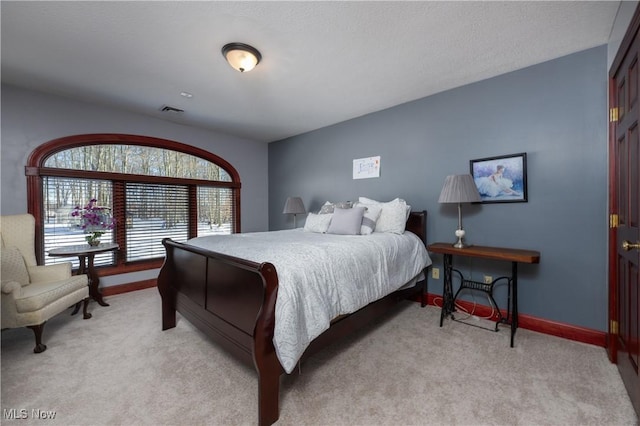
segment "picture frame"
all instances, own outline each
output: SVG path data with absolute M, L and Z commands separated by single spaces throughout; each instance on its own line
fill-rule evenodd
M 470 160 L 470 172 L 478 189 L 481 199 L 480 203 L 501 203 L 524 202 L 528 202 L 527 181 L 527 153 L 513 154 Z

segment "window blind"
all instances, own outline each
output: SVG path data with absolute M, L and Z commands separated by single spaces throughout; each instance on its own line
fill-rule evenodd
M 188 186 L 139 183 L 125 183 L 124 211 L 126 232 L 126 262 L 165 257 L 165 251 L 161 242 L 163 238 L 170 238 L 176 241 L 183 242 L 188 239 L 189 219 L 189 196 Z
M 72 262 L 74 268 L 79 268 L 79 261 L 77 257 L 48 257 L 47 251 L 56 247 L 86 244 L 85 234 L 72 227 L 73 221 L 71 213 L 76 206 L 84 206 L 93 198 L 98 199 L 98 204 L 110 209 L 113 197 L 113 189 L 111 181 L 88 179 L 44 176 L 43 181 L 43 205 L 45 214 L 44 221 L 44 248 L 45 254 L 44 259 L 45 265 L 57 263 Z M 94 259 L 94 266 L 109 265 L 114 264 L 115 260 L 114 252 L 97 254 Z M 107 230 L 100 238 L 102 242 L 113 241 L 114 237 L 112 230 Z

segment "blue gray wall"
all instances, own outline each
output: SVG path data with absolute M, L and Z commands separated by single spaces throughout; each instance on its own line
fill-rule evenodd
M 274 143 L 269 144 L 269 228 L 273 230 L 292 227 L 293 219 L 281 213 L 287 196 L 300 195 L 310 211 L 318 210 L 324 201 L 354 200 L 361 196 L 382 200 L 402 197 L 416 209 L 429 211 L 428 242 L 453 242 L 457 221 L 456 205 L 440 205 L 437 201 L 445 176 L 469 172 L 469 160 L 522 152 L 527 152 L 529 202 L 523 203 L 468 205 L 463 206 L 463 220 L 469 242 L 474 244 L 540 250 L 541 264 L 520 266 L 519 305 L 521 313 L 560 322 L 605 331 L 607 319 L 607 46 L 601 46 L 432 96 Z M 481 280 L 484 274 L 495 276 L 510 273 L 510 264 L 456 258 L 457 266 L 472 278 Z M 352 159 L 381 155 L 380 178 L 352 180 Z M 429 292 L 442 293 L 442 280 L 429 280 Z M 506 292 L 500 288 L 497 300 L 503 307 L 506 302 Z M 434 266 L 442 268 L 442 258 L 433 255 Z M 478 298 L 478 303 L 487 304 L 485 299 Z
M 243 231 L 265 231 L 269 227 L 265 212 L 268 207 L 267 193 L 268 189 L 268 149 L 266 144 L 180 124 L 95 104 L 77 101 L 53 95 L 23 89 L 4 84 L 1 88 L 2 119 L 1 124 L 1 215 L 27 212 L 25 166 L 30 153 L 41 144 L 50 140 L 70 135 L 90 133 L 123 133 L 157 137 L 176 141 L 207 150 L 225 159 L 235 167 L 242 181 L 241 218 Z M 118 276 L 104 277 L 100 283 L 105 286 L 154 278 L 157 274 L 157 270 Z

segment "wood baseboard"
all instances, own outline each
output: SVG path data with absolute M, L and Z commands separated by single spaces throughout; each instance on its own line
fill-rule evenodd
M 519 314 L 519 327 L 525 329 L 571 340 L 603 347 L 607 347 L 607 334 L 600 331 L 535 317 L 530 315 L 523 314 Z M 156 279 L 137 282 L 102 288 L 101 292 L 103 296 L 109 296 L 155 287 L 157 286 Z M 492 314 L 492 310 L 489 306 L 476 304 L 475 306 L 475 314 L 480 317 L 487 317 Z M 427 299 L 427 303 L 434 306 L 441 307 L 442 296 L 429 293 Z M 459 299 L 457 302 L 461 307 L 470 311 L 474 308 L 473 303 Z M 501 313 L 506 316 L 506 310 Z M 419 298 L 415 300 L 419 303 Z
M 553 321 L 525 314 L 520 313 L 518 319 L 520 328 L 568 339 L 571 340 L 603 347 L 607 347 L 607 333 L 591 329 Z M 492 313 L 492 308 L 485 305 L 474 304 L 470 302 L 462 300 L 458 300 L 455 302 L 468 311 L 475 309 L 475 315 L 482 317 L 489 317 Z M 427 304 L 440 307 L 442 303 L 442 296 L 428 293 Z M 502 310 L 502 314 L 506 317 L 506 311 Z M 495 314 L 493 318 L 498 318 Z M 517 341 L 517 332 L 516 334 L 516 343 Z

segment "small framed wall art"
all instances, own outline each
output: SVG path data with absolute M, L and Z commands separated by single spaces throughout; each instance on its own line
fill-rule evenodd
M 353 160 L 353 179 L 357 179 L 376 178 L 380 177 L 380 156 L 374 156 L 376 157 L 371 157 L 356 159 Z
M 527 170 L 526 153 L 514 154 L 470 160 L 470 171 L 481 197 L 481 203 L 527 202 L 528 198 L 527 189 Z

